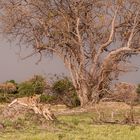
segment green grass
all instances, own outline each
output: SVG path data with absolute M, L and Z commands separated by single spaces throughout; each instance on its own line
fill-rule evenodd
M 59 116 L 58 118 L 60 122 L 58 123 L 45 123 L 45 126 L 40 126 L 27 121 L 27 120 L 22 121 L 22 125 L 24 121 L 27 126 L 20 129 L 15 129 L 11 127 L 11 123 L 7 121 L 7 125 L 9 125 L 6 130 L 0 131 L 0 140 L 139 140 L 140 136 L 140 126 L 119 125 L 94 125 L 91 118 L 93 115 L 93 113 L 84 113 L 79 115 Z

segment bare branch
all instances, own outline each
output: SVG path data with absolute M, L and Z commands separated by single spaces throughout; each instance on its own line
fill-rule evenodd
M 82 49 L 84 49 L 82 45 L 82 40 L 79 29 L 80 19 L 81 18 L 77 18 L 76 32 L 77 34 L 79 44 L 80 48 L 80 54 L 81 58 L 80 56 L 81 61 L 80 65 L 79 68 L 80 66 L 79 70 L 81 71 L 83 68 L 84 63 L 85 59 L 84 50 Z
M 129 38 L 127 43 L 127 47 L 130 47 L 131 45 L 131 43 L 135 33 L 135 29 L 138 23 L 137 21 L 139 13 L 139 11 L 137 11 L 136 16 L 134 20 L 134 22 L 132 30 Z
M 93 63 L 93 64 L 90 70 L 91 72 L 90 71 L 91 75 L 93 75 L 94 78 L 96 70 L 96 69 L 99 58 L 102 52 L 112 43 L 114 35 L 115 27 L 115 22 L 118 10 L 118 7 L 117 10 L 116 9 L 115 14 L 113 18 L 112 23 L 110 35 L 108 40 L 105 44 L 101 45 L 96 55 L 95 56 Z
M 39 52 L 40 56 L 37 62 L 36 63 L 38 66 L 39 62 L 41 62 L 42 58 L 42 52 Z
M 33 51 L 35 52 L 33 52 L 30 54 L 24 57 L 19 56 L 21 60 L 24 60 L 28 58 L 33 56 L 39 52 Z
M 115 22 L 117 15 L 117 13 L 119 9 L 118 7 L 117 10 L 115 12 L 112 22 L 111 26 L 111 30 L 110 35 L 108 41 L 100 46 L 99 52 L 103 51 L 103 49 L 104 51 L 106 47 L 107 47 L 112 43 L 114 35 L 115 29 Z

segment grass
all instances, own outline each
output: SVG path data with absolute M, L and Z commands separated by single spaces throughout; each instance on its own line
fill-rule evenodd
M 28 117 L 22 118 L 17 119 L 19 120 L 11 121 L 6 119 L 2 121 L 5 124 L 6 128 L 2 130 L 0 130 L 0 140 L 139 140 L 140 136 L 140 126 L 128 125 L 100 125 L 94 124 L 92 118 L 97 116 L 97 114 L 96 113 L 92 111 L 92 112 L 78 114 L 76 115 L 62 115 L 58 117 L 59 122 L 47 122 L 41 121 L 44 123 L 39 125 L 39 121 L 38 123 L 35 118 L 31 118 L 30 114 Z M 136 115 L 139 116 L 140 114 L 140 109 L 139 107 L 136 111 Z M 120 115 L 119 113 L 117 117 L 122 117 L 121 112 L 122 114 L 122 110 L 120 110 Z M 104 113 L 108 113 L 106 109 Z
M 44 122 L 44 120 L 38 120 L 37 116 L 34 117 L 33 114 L 27 114 L 27 116 L 23 116 L 23 118 L 20 118 L 13 120 L 8 119 L 4 118 L 0 118 L 0 123 L 4 124 L 5 128 L 6 129 L 0 129 L 0 140 L 139 140 L 140 138 L 140 126 L 130 125 L 111 125 L 107 124 L 102 125 L 98 125 L 94 123 L 92 118 L 97 118 L 97 114 L 96 114 L 95 110 L 91 110 L 87 113 L 82 113 L 75 115 L 60 115 L 58 118 L 59 122 Z M 121 103 L 117 103 L 117 105 L 112 103 L 107 103 L 107 105 L 99 105 L 100 111 L 105 113 L 104 114 L 105 118 L 109 118 L 112 111 L 112 110 L 116 110 L 116 115 L 117 113 L 116 119 L 124 118 L 123 117 L 124 112 L 128 109 L 125 105 Z M 54 110 L 59 112 L 61 108 L 62 110 L 67 109 L 63 106 L 54 106 Z M 135 110 L 135 113 L 136 117 L 140 118 L 140 107 Z M 3 108 L 7 104 L 0 104 L 0 112 L 2 107 Z M 39 122 L 43 122 L 42 124 Z
M 0 140 L 139 140 L 140 134 L 140 128 L 138 127 L 134 128 L 136 129 L 132 131 L 130 126 L 121 126 L 117 125 L 111 126 L 110 125 L 94 126 L 87 125 L 87 126 L 80 125 L 75 129 L 71 130 L 67 130 L 67 129 L 56 132 L 52 132 L 44 131 L 46 130 L 40 131 L 34 130 L 27 132 L 26 131 L 22 132 L 17 131 L 10 133 L 7 132 L 5 135 L 1 136 Z

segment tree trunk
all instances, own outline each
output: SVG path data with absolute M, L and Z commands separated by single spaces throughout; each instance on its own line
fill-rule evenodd
M 81 106 L 84 106 L 88 104 L 89 102 L 89 101 L 88 97 L 81 91 L 80 90 L 78 95 L 80 102 Z
M 100 99 L 102 98 L 101 94 L 99 90 L 98 91 L 96 85 L 94 88 L 90 87 L 86 84 L 86 82 L 81 80 L 79 83 L 79 88 L 77 85 L 76 91 L 80 101 L 81 105 L 81 106 L 85 106 L 90 104 L 99 103 Z
M 84 84 L 79 85 L 82 87 L 78 89 L 77 92 L 81 105 L 82 106 L 83 106 L 87 105 L 90 101 L 88 97 L 89 93 L 89 91 L 88 87 Z

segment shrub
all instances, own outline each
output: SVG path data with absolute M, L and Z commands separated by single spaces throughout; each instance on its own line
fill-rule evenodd
M 69 91 L 69 90 L 73 90 L 74 88 L 74 87 L 71 81 L 66 77 L 62 78 L 64 79 L 59 79 L 59 80 L 54 82 L 52 88 L 54 91 L 55 92 L 59 94 L 62 94 Z
M 72 103 L 72 107 L 75 107 L 80 106 L 80 101 L 77 95 L 76 91 L 73 91 L 72 94 L 72 99 L 71 97 Z
M 6 83 L 12 83 L 17 86 L 18 84 L 15 80 L 11 79 L 13 80 L 7 80 Z
M 62 100 L 64 104 L 65 104 L 70 107 L 75 107 L 80 105 L 80 101 L 78 97 L 75 89 L 72 83 L 67 77 L 62 77 L 64 78 L 61 78 L 54 82 L 52 86 L 53 91 L 56 93 L 57 98 L 61 98 L 59 99 Z
M 9 85 L 10 90 L 7 92 L 12 93 L 14 94 L 17 93 L 18 83 L 14 80 L 8 80 L 7 82 L 6 80 L 7 87 Z M 11 85 L 11 89 L 10 87 Z
M 140 96 L 140 85 L 139 83 L 136 89 L 136 91 Z
M 0 103 L 3 103 L 8 102 L 7 99 L 6 95 L 5 97 L 1 92 L 0 94 Z
M 55 100 L 56 100 L 56 96 L 46 95 L 42 94 L 40 97 L 40 102 L 47 103 L 49 103 Z
M 34 93 L 34 89 L 32 83 L 27 81 L 28 82 L 21 82 L 23 83 L 19 84 L 18 89 L 19 95 L 22 96 L 32 96 Z
M 44 92 L 46 85 L 46 81 L 44 77 L 40 75 L 33 75 L 35 76 L 28 81 L 31 82 L 34 89 L 34 93 L 37 94 L 42 94 Z
M 10 93 L 12 94 L 6 93 L 0 93 L 0 103 L 9 103 L 13 100 L 18 97 L 18 94 L 14 94 Z
M 0 84 L 0 92 L 5 93 L 13 93 L 17 92 L 17 86 L 14 84 L 10 82 L 5 82 L 7 83 Z
M 21 83 L 21 85 L 20 83 L 18 87 L 18 91 L 20 95 L 21 96 L 32 96 L 34 94 L 42 94 L 44 92 L 46 85 L 45 78 L 41 77 L 43 76 L 37 75 L 33 75 L 35 76 L 27 81 Z
M 140 105 L 140 85 L 139 83 L 136 89 L 136 93 L 138 94 L 137 101 Z

